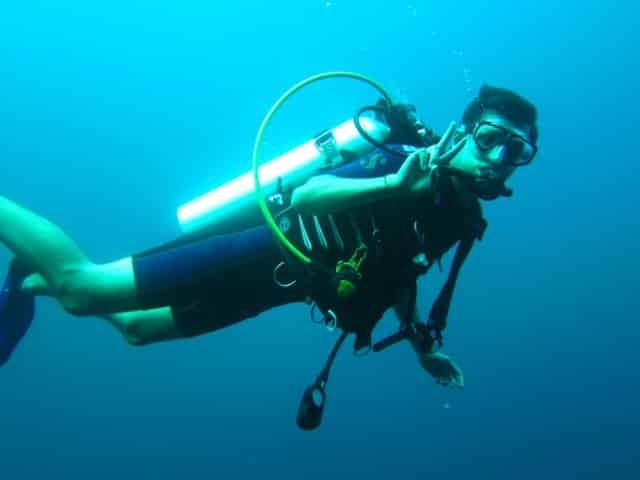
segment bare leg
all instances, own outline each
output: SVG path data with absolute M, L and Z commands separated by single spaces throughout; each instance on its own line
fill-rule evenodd
M 102 316 L 121 333 L 128 343 L 139 346 L 157 342 L 180 338 L 184 336 L 179 330 L 173 317 L 170 307 L 161 307 L 161 308 L 139 311 L 123 312 Z
M 23 281 L 21 288 L 36 295 L 46 295 L 57 299 L 64 309 L 75 315 L 90 315 L 104 318 L 119 331 L 128 342 L 134 345 L 140 345 L 183 337 L 169 307 L 141 310 L 136 301 L 136 289 L 131 258 L 126 258 L 110 263 L 99 265 L 92 262 L 60 227 L 29 210 L 0 196 L 0 239 L 15 255 L 36 271 Z
M 102 315 L 120 311 L 137 310 L 135 284 L 131 259 L 127 258 L 111 263 L 100 265 L 93 263 L 61 228 L 49 221 L 1 196 L 0 199 L 0 241 L 8 247 L 14 254 L 37 272 L 23 281 L 22 288 L 38 295 L 48 295 L 56 298 L 65 309 L 71 313 L 79 315 Z

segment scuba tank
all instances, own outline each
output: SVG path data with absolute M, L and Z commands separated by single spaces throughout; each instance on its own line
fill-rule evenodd
M 377 147 L 359 132 L 363 130 L 367 136 L 382 144 L 390 133 L 389 127 L 380 121 L 369 117 L 359 117 L 359 119 L 351 119 L 324 131 L 306 142 L 259 167 L 259 173 L 264 196 L 274 202 L 285 192 L 291 191 L 322 171 L 335 168 L 370 152 Z M 256 201 L 256 191 L 252 172 L 248 172 L 219 186 L 179 207 L 177 213 L 182 233 L 193 233 L 200 230 L 216 233 L 242 230 L 265 223 Z

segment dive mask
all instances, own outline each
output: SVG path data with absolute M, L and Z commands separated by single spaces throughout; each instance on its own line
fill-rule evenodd
M 473 133 L 473 138 L 475 143 L 480 151 L 487 152 L 494 148 L 502 148 L 502 161 L 510 165 L 518 167 L 529 164 L 533 159 L 537 152 L 537 147 L 524 137 L 513 132 L 502 126 L 486 121 L 481 121 L 475 127 Z

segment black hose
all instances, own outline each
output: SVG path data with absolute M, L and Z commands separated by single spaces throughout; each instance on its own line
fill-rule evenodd
M 374 111 L 382 114 L 387 120 L 389 124 L 387 115 L 388 109 L 378 106 L 366 106 L 359 109 L 354 116 L 353 121 L 357 130 L 363 138 L 376 147 L 390 154 L 404 159 L 408 157 L 408 154 L 396 150 L 388 147 L 382 143 L 379 142 L 373 138 L 364 130 L 360 124 L 360 118 L 362 114 L 368 111 Z

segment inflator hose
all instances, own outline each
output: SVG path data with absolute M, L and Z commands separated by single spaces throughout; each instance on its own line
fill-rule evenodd
M 305 264 L 312 264 L 312 260 L 299 250 L 296 246 L 292 244 L 279 228 L 268 208 L 266 200 L 260 183 L 258 159 L 259 155 L 259 151 L 265 131 L 273 116 L 288 99 L 301 89 L 310 84 L 318 81 L 333 78 L 349 78 L 362 81 L 372 86 L 382 94 L 389 105 L 393 104 L 391 97 L 387 91 L 378 83 L 366 76 L 352 72 L 347 72 L 338 71 L 334 72 L 327 72 L 311 76 L 298 83 L 285 92 L 270 109 L 263 120 L 256 137 L 252 157 L 252 166 L 256 195 L 259 207 L 267 225 L 270 229 L 278 241 L 296 258 Z

